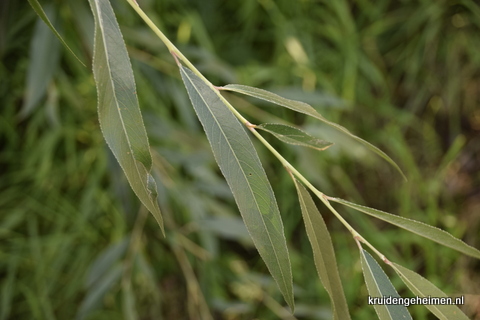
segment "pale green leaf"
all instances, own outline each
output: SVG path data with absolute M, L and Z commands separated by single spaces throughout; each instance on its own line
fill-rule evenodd
M 403 281 L 416 296 L 421 297 L 448 298 L 454 300 L 446 295 L 444 292 L 439 289 L 429 281 L 415 272 L 395 263 L 392 263 L 392 267 L 397 273 Z M 468 320 L 469 318 L 455 305 L 427 304 L 422 303 L 436 316 L 442 320 Z
M 322 283 L 329 295 L 332 303 L 334 320 L 343 320 L 350 319 L 348 308 L 338 270 L 334 249 L 329 232 L 322 217 L 309 193 L 304 186 L 294 179 L 298 194 L 302 213 L 308 237 L 312 247 L 315 265 L 319 276 Z
M 365 250 L 360 248 L 361 260 L 362 267 L 368 291 L 371 298 L 385 298 L 390 297 L 400 298 L 398 293 L 383 270 L 373 257 Z M 375 310 L 380 320 L 401 320 L 412 319 L 410 314 L 404 305 L 394 304 L 374 304 Z
M 294 303 L 291 268 L 282 221 L 274 194 L 254 147 L 242 125 L 228 108 L 220 99 L 214 90 L 190 70 L 182 66 L 180 68 L 182 77 L 195 110 L 203 126 L 217 162 L 231 189 L 238 207 L 255 245 L 293 312 Z
M 109 1 L 97 0 L 89 0 L 95 19 L 95 29 L 93 69 L 97 87 L 99 120 L 103 135 L 109 146 L 123 170 L 134 192 L 140 200 L 154 216 L 163 231 L 163 222 L 157 200 L 157 190 L 155 180 L 150 173 L 152 166 L 152 160 L 147 136 L 137 98 L 133 73 L 124 41 L 113 11 Z
M 89 289 L 86 293 L 79 307 L 76 315 L 76 319 L 79 320 L 88 319 L 90 314 L 97 308 L 102 304 L 105 294 L 116 284 L 120 282 L 123 269 L 122 265 L 118 264 L 120 265 L 116 265 L 106 273 L 92 286 Z
M 244 85 L 232 84 L 224 86 L 220 89 L 236 92 L 247 95 L 267 101 L 271 102 L 278 105 L 285 107 L 298 112 L 306 114 L 319 119 L 323 121 L 328 121 L 320 115 L 315 109 L 306 103 L 300 101 L 292 100 L 282 97 L 274 93 L 261 89 Z
M 29 62 L 29 66 L 27 71 L 25 97 L 20 115 L 22 118 L 28 116 L 34 109 L 45 95 L 48 87 L 57 68 L 59 59 L 59 44 L 52 33 L 39 18 L 34 28 L 34 34 L 30 45 Z M 45 8 L 54 22 L 56 15 L 52 5 L 48 5 Z
M 230 84 L 219 88 L 221 89 L 236 92 L 258 98 L 290 109 L 313 117 L 327 124 L 348 135 L 352 138 L 361 143 L 380 156 L 388 162 L 406 179 L 406 178 L 399 166 L 386 154 L 378 148 L 368 142 L 353 134 L 344 127 L 336 123 L 330 121 L 325 118 L 311 106 L 303 102 L 287 99 L 271 92 L 265 90 L 243 85 Z
M 75 54 L 71 48 L 66 43 L 50 21 L 48 17 L 44 11 L 38 0 L 28 0 L 28 1 L 34 10 L 37 14 L 45 23 L 62 43 L 75 57 L 84 67 L 85 65 Z
M 470 256 L 480 259 L 480 251 L 448 233 L 448 232 L 421 222 L 395 215 L 375 209 L 363 206 L 338 198 L 330 198 L 330 200 L 340 203 L 379 219 L 402 228 L 443 245 L 451 248 Z
M 333 145 L 332 143 L 316 138 L 301 130 L 291 126 L 280 124 L 267 123 L 255 126 L 256 129 L 259 129 L 270 133 L 280 140 L 286 143 L 308 147 L 318 150 L 324 150 Z

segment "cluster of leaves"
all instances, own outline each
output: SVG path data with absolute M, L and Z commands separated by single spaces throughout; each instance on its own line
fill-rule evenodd
M 179 66 L 181 75 L 197 115 L 204 128 L 218 164 L 232 191 L 246 226 L 256 246 L 292 311 L 294 307 L 293 285 L 291 267 L 283 225 L 275 196 L 252 143 L 242 127 L 242 123 L 270 149 L 291 174 L 298 191 L 313 248 L 320 277 L 333 303 L 333 314 L 335 319 L 349 319 L 348 309 L 339 278 L 337 265 L 331 241 L 317 241 L 321 237 L 329 238 L 327 229 L 312 224 L 312 219 L 324 227 L 324 222 L 317 221 L 320 215 L 308 193 L 295 178 L 301 179 L 327 206 L 349 230 L 360 248 L 364 273 L 370 295 L 374 297 L 398 296 L 396 290 L 370 255 L 362 248 L 361 243 L 365 244 L 396 270 L 415 293 L 422 297 L 436 296 L 447 296 L 427 280 L 402 267 L 395 267 L 374 247 L 353 229 L 331 206 L 328 200 L 333 200 L 371 215 L 474 257 L 480 258 L 480 252 L 444 231 L 413 220 L 398 217 L 366 207 L 359 206 L 344 200 L 327 197 L 315 188 L 265 140 L 256 132 L 257 128 L 271 132 L 285 142 L 306 145 L 322 150 L 328 147 L 328 143 L 313 139 L 301 130 L 279 124 L 253 125 L 240 115 L 219 92 L 163 34 L 134 2 L 130 3 L 167 46 Z M 99 116 L 103 134 L 125 173 L 132 188 L 142 202 L 154 215 L 163 232 L 163 223 L 158 206 L 156 184 L 151 174 L 152 162 L 147 138 L 136 97 L 135 83 L 126 48 L 123 42 L 120 29 L 108 1 L 90 0 L 95 19 L 95 32 L 94 69 L 99 100 Z M 345 128 L 327 120 L 307 104 L 283 98 L 267 91 L 245 86 L 226 85 L 222 89 L 254 96 L 314 117 L 346 133 L 369 147 L 394 165 L 401 172 L 398 166 L 384 153 L 372 145 L 353 135 Z M 405 306 L 378 305 L 375 310 L 381 319 L 406 319 L 411 317 Z M 458 308 L 452 305 L 439 307 L 426 305 L 438 317 L 449 319 L 466 318 Z M 327 262 L 323 257 L 324 252 L 330 252 Z M 331 279 L 338 280 L 333 285 Z

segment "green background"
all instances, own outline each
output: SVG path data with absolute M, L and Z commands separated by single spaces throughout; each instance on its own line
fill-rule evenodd
M 172 56 L 124 0 L 112 0 L 133 63 L 139 99 L 153 154 L 160 204 L 167 225 L 164 239 L 155 221 L 139 204 L 101 134 L 96 113 L 96 90 L 91 70 L 93 20 L 87 1 L 40 1 L 67 42 L 87 65 L 85 69 L 39 20 L 27 1 L 4 0 L 0 4 L 0 100 L 0 319 L 199 319 L 207 307 L 215 319 L 294 319 L 282 308 L 285 304 L 245 230 L 233 200 L 191 106 Z M 263 135 L 322 192 L 437 226 L 480 248 L 480 6 L 473 1 L 390 1 L 236 0 L 224 1 L 138 0 L 143 9 L 191 61 L 216 85 L 239 83 L 271 90 L 284 96 L 310 103 L 323 115 L 384 150 L 399 164 L 408 178 L 407 183 L 387 163 L 352 140 L 306 116 L 234 94 L 226 96 L 251 123 L 288 121 L 315 135 L 336 144 L 323 153 L 285 144 Z M 348 221 L 393 261 L 419 272 L 448 294 L 467 294 L 463 310 L 473 318 L 480 299 L 480 262 L 426 240 L 344 208 L 338 208 Z M 277 197 L 284 224 L 292 262 L 297 319 L 331 319 L 329 300 L 317 277 L 294 186 L 284 168 L 262 146 L 255 143 Z M 355 241 L 323 205 L 318 206 L 332 234 L 344 288 L 353 319 L 374 319 L 374 308 L 367 305 L 367 294 Z M 384 267 L 402 297 L 411 295 L 396 275 Z M 422 307 L 408 307 L 414 319 L 435 319 Z

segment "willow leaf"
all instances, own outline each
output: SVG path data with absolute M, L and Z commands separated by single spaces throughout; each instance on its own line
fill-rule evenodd
M 109 146 L 123 170 L 134 192 L 140 200 L 154 216 L 163 231 L 163 222 L 157 200 L 157 189 L 155 181 L 150 173 L 152 166 L 152 158 L 150 152 L 148 140 L 136 94 L 135 83 L 132 69 L 124 41 L 112 8 L 108 0 L 89 0 L 95 19 L 95 29 L 93 69 L 97 87 L 99 120 L 103 135 Z
M 448 232 L 421 222 L 395 215 L 375 209 L 363 206 L 338 198 L 330 198 L 330 200 L 340 203 L 357 210 L 409 231 L 438 243 L 456 250 L 470 256 L 480 259 L 480 251 L 448 233 Z
M 214 90 L 190 70 L 182 66 L 180 66 L 181 75 L 194 108 L 203 126 L 217 162 L 231 189 L 242 216 L 255 245 L 293 312 L 293 286 L 290 262 L 285 238 L 283 225 L 273 191 L 253 145 L 243 127 L 228 108 L 220 99 Z
M 325 118 L 312 107 L 306 103 L 294 100 L 284 98 L 274 93 L 265 90 L 243 85 L 234 84 L 230 84 L 219 88 L 221 89 L 235 92 L 247 95 L 270 102 L 313 117 L 323 122 L 348 135 L 357 141 L 361 143 L 391 164 L 402 176 L 406 181 L 406 178 L 399 166 L 385 153 L 375 146 L 361 138 L 353 134 L 346 128 L 336 123 L 330 121 Z
M 308 147 L 321 151 L 326 149 L 334 144 L 317 138 L 297 128 L 291 126 L 280 124 L 267 123 L 255 126 L 256 129 L 259 129 L 270 133 L 280 140 L 286 143 Z
M 425 278 L 415 272 L 395 263 L 391 263 L 393 268 L 403 281 L 416 296 L 423 297 L 448 298 L 446 294 Z M 454 305 L 424 304 L 435 316 L 442 320 L 468 320 L 468 318 L 458 307 Z
M 34 10 L 37 14 L 45 23 L 51 30 L 55 35 L 61 42 L 75 57 L 84 67 L 85 65 L 78 57 L 68 45 L 61 36 L 55 28 L 44 11 L 38 0 L 28 0 L 28 1 Z
M 350 319 L 348 308 L 338 270 L 334 249 L 329 232 L 322 217 L 309 193 L 302 184 L 300 184 L 294 177 L 294 182 L 298 193 L 301 209 L 308 237 L 311 244 L 314 256 L 314 260 L 318 275 L 322 283 L 329 295 L 332 303 L 334 318 L 336 320 L 345 320 Z
M 398 293 L 383 270 L 373 257 L 364 249 L 360 249 L 362 269 L 364 274 L 365 280 L 369 294 L 371 298 L 381 298 L 393 297 L 400 298 Z M 402 320 L 413 319 L 404 305 L 384 304 L 374 304 L 375 310 L 380 320 Z

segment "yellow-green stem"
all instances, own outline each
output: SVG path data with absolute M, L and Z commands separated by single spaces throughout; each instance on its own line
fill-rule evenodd
M 181 52 L 175 46 L 151 20 L 134 0 L 126 0 L 144 21 L 160 39 L 166 46 L 172 55 L 174 55 L 186 64 L 194 73 L 211 86 L 214 87 L 210 83 Z
M 220 93 L 218 89 L 206 79 L 184 55 L 175 46 L 163 33 L 134 1 L 135 0 L 126 0 L 138 14 L 167 47 L 171 54 L 181 60 L 188 67 L 200 78 L 215 91 L 222 101 L 226 103 L 229 108 L 241 122 L 245 125 L 249 122 L 234 108 L 227 101 Z

